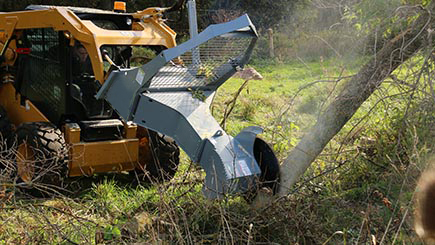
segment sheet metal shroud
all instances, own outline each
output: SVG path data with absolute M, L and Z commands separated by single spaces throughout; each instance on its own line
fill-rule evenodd
M 119 114 L 126 120 L 130 120 L 142 126 L 172 137 L 194 162 L 199 163 L 206 172 L 205 183 L 203 189 L 204 195 L 210 198 L 216 198 L 226 193 L 232 194 L 245 192 L 254 186 L 261 171 L 255 159 L 253 152 L 253 146 L 256 135 L 262 132 L 262 128 L 253 126 L 244 129 L 235 137 L 227 135 L 210 113 L 209 107 L 216 90 L 220 86 L 238 70 L 242 69 L 249 59 L 258 36 L 255 28 L 246 14 L 245 15 L 227 23 L 212 25 L 192 39 L 173 48 L 163 51 L 155 58 L 141 67 L 113 71 L 98 93 L 97 98 L 105 98 Z

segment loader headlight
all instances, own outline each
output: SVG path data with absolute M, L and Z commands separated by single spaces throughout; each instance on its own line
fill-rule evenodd
M 130 26 L 132 23 L 132 19 L 130 18 L 126 18 L 126 24 Z

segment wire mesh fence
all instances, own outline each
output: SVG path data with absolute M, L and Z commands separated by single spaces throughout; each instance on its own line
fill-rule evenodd
M 253 38 L 237 37 L 230 37 L 222 36 L 208 41 L 195 48 L 172 60 L 162 67 L 154 77 L 151 82 L 150 88 L 176 88 L 199 87 L 212 85 L 219 78 L 222 73 L 226 72 L 227 68 L 226 64 L 236 64 L 245 54 Z

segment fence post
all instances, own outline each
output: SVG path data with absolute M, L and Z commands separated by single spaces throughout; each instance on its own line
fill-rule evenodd
M 272 28 L 270 28 L 268 29 L 269 43 L 269 54 L 270 58 L 274 58 L 275 57 L 274 52 L 273 34 L 273 32 Z
M 187 2 L 188 12 L 189 22 L 189 26 L 190 38 L 193 38 L 198 35 L 197 13 L 196 8 L 196 1 L 194 0 L 188 0 Z M 200 62 L 200 57 L 199 48 L 197 47 L 192 50 L 192 64 L 196 66 L 200 65 L 201 61 Z

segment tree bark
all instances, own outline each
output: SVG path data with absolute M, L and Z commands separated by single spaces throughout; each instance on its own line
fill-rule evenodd
M 419 17 L 404 31 L 392 39 L 378 52 L 374 56 L 344 87 L 340 93 L 327 108 L 310 131 L 305 135 L 294 149 L 290 153 L 281 166 L 281 185 L 278 195 L 283 196 L 288 194 L 292 186 L 306 170 L 320 153 L 331 139 L 337 134 L 358 109 L 369 97 L 383 81 L 387 77 L 399 66 L 419 51 L 423 45 L 427 36 L 427 32 L 434 27 L 433 15 L 431 11 L 435 11 L 435 1 L 432 1 L 426 10 L 422 11 Z

